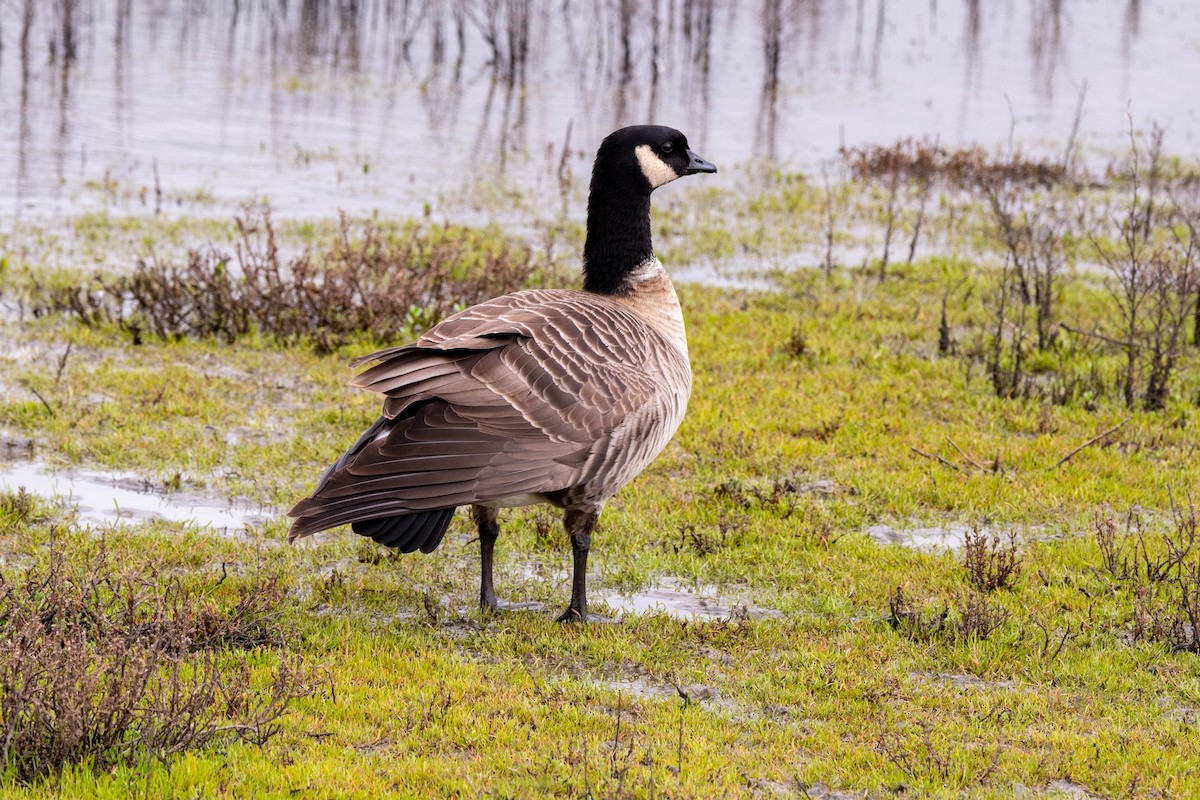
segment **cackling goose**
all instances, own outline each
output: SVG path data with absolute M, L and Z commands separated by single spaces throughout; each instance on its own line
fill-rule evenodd
M 583 290 L 523 290 L 485 302 L 448 317 L 411 344 L 385 349 L 354 361 L 351 366 L 372 365 L 352 380 L 352 384 L 384 395 L 382 416 L 322 475 L 312 496 L 294 505 L 289 540 L 349 522 L 355 532 L 402 551 L 430 553 L 439 545 L 456 507 L 471 504 L 482 550 L 480 602 L 485 611 L 500 608 L 492 583 L 494 545 L 499 532 L 497 509 L 543 502 L 562 508 L 574 555 L 571 602 L 559 621 L 587 621 L 586 566 L 592 533 L 606 501 L 641 472 L 666 445 L 682 421 L 692 388 L 683 314 L 671 280 L 652 250 L 649 197 L 654 189 L 684 175 L 717 170 L 690 150 L 683 133 L 663 126 L 633 126 L 613 132 L 601 144 L 594 163 L 588 207 Z

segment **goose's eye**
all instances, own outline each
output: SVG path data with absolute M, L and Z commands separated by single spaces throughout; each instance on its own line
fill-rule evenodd
M 660 149 L 665 154 L 671 154 L 674 148 L 673 143 L 668 141 L 663 144 Z

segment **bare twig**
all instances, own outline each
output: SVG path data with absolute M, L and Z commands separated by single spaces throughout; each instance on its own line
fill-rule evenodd
M 946 437 L 946 441 L 961 455 L 965 458 L 970 465 L 978 469 L 982 472 L 989 472 L 989 470 L 977 462 L 956 443 L 953 439 Z
M 52 418 L 57 416 L 56 411 L 48 400 L 29 382 L 25 380 L 18 381 L 33 394 L 42 404 L 50 414 Z
M 1084 336 L 1101 340 L 1125 348 L 1136 349 L 1140 346 L 1136 343 L 1114 338 L 1098 332 L 1086 330 L 1074 327 L 1064 323 L 1059 323 L 1060 328 L 1069 332 Z
M 54 384 L 56 388 L 59 385 L 60 381 L 73 347 L 73 342 L 68 342 L 67 347 L 59 359 Z
M 937 461 L 943 465 L 956 471 L 962 470 L 959 466 L 949 461 L 938 455 L 925 452 L 915 447 L 910 446 L 910 449 L 917 454 L 929 459 Z
M 1050 469 L 1055 469 L 1068 461 L 1081 451 L 1103 439 L 1121 428 L 1130 421 L 1131 417 L 1127 417 L 1123 421 L 1085 442 L 1072 450 L 1055 463 Z

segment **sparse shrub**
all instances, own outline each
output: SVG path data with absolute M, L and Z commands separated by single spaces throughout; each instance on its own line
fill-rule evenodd
M 948 306 L 950 297 L 954 290 L 951 286 L 944 290 L 941 301 L 938 334 L 938 353 L 940 357 L 950 355 L 956 350 L 956 344 L 953 337 L 948 315 Z
M 1074 210 L 1079 189 L 1079 178 L 1072 174 L 1073 137 L 1060 162 L 1026 162 L 1018 152 L 981 164 L 969 174 L 974 183 L 973 189 L 984 196 L 990 216 L 989 235 L 1004 254 L 1004 264 L 996 290 L 990 296 L 987 306 L 993 321 L 987 365 L 996 396 L 1006 398 L 1030 395 L 1034 387 L 1028 375 L 1030 347 L 1043 354 L 1054 347 L 1058 333 L 1056 308 L 1068 260 L 1068 242 L 1074 238 Z
M 959 616 L 954 625 L 954 636 L 960 640 L 985 640 L 1008 622 L 1011 615 L 1009 611 L 991 602 L 982 592 L 975 591 L 960 595 L 956 599 Z
M 1183 186 L 1169 192 L 1164 175 L 1163 130 L 1154 125 L 1144 148 L 1131 128 L 1129 157 L 1111 178 L 1124 189 L 1116 203 L 1091 214 L 1080 212 L 1089 242 L 1110 275 L 1109 293 L 1116 307 L 1117 321 L 1106 330 L 1077 332 L 1099 339 L 1123 353 L 1125 363 L 1122 378 L 1123 399 L 1130 408 L 1139 402 L 1150 411 L 1165 407 L 1184 343 L 1186 327 L 1200 300 L 1200 240 L 1196 239 L 1200 216 L 1195 197 L 1188 196 Z
M 325 601 L 329 601 L 344 598 L 349 590 L 345 573 L 337 567 L 333 567 L 327 574 L 316 582 L 315 591 L 316 596 Z
M 950 611 L 948 605 L 943 606 L 940 612 L 931 613 L 915 608 L 910 597 L 905 594 L 902 587 L 898 585 L 893 592 L 889 592 L 888 600 L 889 608 L 888 624 L 907 638 L 916 641 L 928 641 L 939 635 L 945 628 Z
M 286 259 L 281 253 L 269 212 L 248 210 L 236 218 L 239 239 L 232 256 L 213 247 L 190 250 L 181 262 L 153 254 L 138 260 L 131 274 L 108 277 L 97 275 L 81 283 L 35 286 L 41 309 L 70 313 L 88 326 L 116 323 L 138 343 L 147 335 L 169 340 L 184 337 L 213 337 L 229 341 L 257 330 L 282 341 L 310 341 L 320 350 L 331 350 L 358 333 L 384 340 L 426 329 L 456 309 L 525 286 L 541 268 L 528 247 L 517 245 L 493 231 L 450 226 L 424 226 L 411 223 L 393 232 L 373 221 L 356 222 L 343 215 L 335 241 L 321 254 L 304 251 Z
M 531 521 L 534 527 L 535 542 L 539 548 L 557 551 L 563 546 L 566 536 L 562 526 L 560 514 L 549 508 L 536 506 L 531 515 Z
M 998 534 L 993 533 L 990 537 L 977 529 L 972 529 L 966 533 L 963 551 L 962 563 L 967 572 L 968 580 L 976 590 L 986 593 L 999 589 L 1011 588 L 1021 570 L 1021 559 L 1017 549 L 1015 532 L 1009 531 L 1006 543 Z
M 803 359 L 811 354 L 807 336 L 803 328 L 797 327 L 793 331 L 783 348 L 785 354 L 790 357 L 796 359 Z
M 980 188 L 988 203 L 994 227 L 993 234 L 1006 254 L 1006 264 L 1012 268 L 1005 271 L 1015 290 L 1013 297 L 1023 309 L 1032 307 L 1037 350 L 1044 351 L 1053 346 L 1055 330 L 1055 302 L 1061 291 L 1061 280 L 1067 264 L 1066 243 L 1072 236 L 1074 195 L 1063 190 L 1031 187 L 1002 173 L 985 173 L 980 175 Z
M 983 187 L 1006 187 L 1015 199 L 1031 187 L 1048 187 L 1068 184 L 1070 178 L 1066 165 L 1053 162 L 1029 160 L 1015 153 L 1003 158 L 992 158 L 979 148 L 951 150 L 941 147 L 937 141 L 904 139 L 891 145 L 871 145 L 841 150 L 841 154 L 856 178 L 881 184 L 885 197 L 882 217 L 883 243 L 879 266 L 879 278 L 885 278 L 893 241 L 905 223 L 911 231 L 907 259 L 912 262 L 925 224 L 928 202 L 934 188 L 939 187 L 951 191 L 973 191 Z M 907 206 L 915 209 L 907 223 L 902 217 L 901 209 Z
M 275 581 L 257 579 L 242 588 L 232 609 L 222 609 L 202 593 L 186 588 L 176 579 L 159 580 L 152 570 L 115 566 L 102 548 L 77 565 L 53 549 L 47 565 L 0 575 L 0 760 L 10 778 L 25 782 L 60 772 L 66 764 L 87 763 L 98 770 L 147 758 L 160 759 L 222 739 L 238 739 L 262 745 L 279 731 L 277 722 L 293 699 L 310 692 L 310 681 L 296 660 L 284 658 L 266 679 L 233 649 L 282 644 L 285 638 L 276 617 L 283 598 Z
M 834 252 L 834 245 L 839 224 L 845 212 L 845 181 L 835 188 L 830 179 L 830 170 L 836 168 L 836 164 L 823 161 L 821 166 L 822 176 L 821 209 L 822 222 L 821 230 L 824 247 L 822 262 L 822 270 L 827 279 L 831 277 L 835 263 Z M 1200 320 L 1200 305 L 1196 315 Z
M 9 533 L 23 526 L 34 516 L 36 509 L 35 497 L 20 486 L 16 492 L 0 492 L 0 536 Z
M 804 483 L 798 475 L 787 475 L 768 480 L 745 481 L 736 479 L 729 479 L 714 487 L 715 494 L 719 497 L 725 497 L 740 508 L 749 508 L 754 504 L 776 511 L 782 519 L 790 518 L 799 509 L 807 505 L 804 501 L 805 496 L 830 494 L 839 491 L 839 487 L 831 481 L 823 479 Z M 834 433 L 841 424 L 839 419 L 835 424 Z M 826 430 L 825 436 L 831 436 L 832 432 Z
M 677 554 L 689 552 L 702 557 L 715 554 L 731 546 L 737 547 L 743 525 L 739 522 L 724 520 L 714 527 L 710 526 L 700 527 L 693 524 L 681 525 L 678 530 L 678 536 L 673 540 L 661 544 L 662 550 Z
M 359 538 L 355 551 L 355 557 L 358 562 L 372 566 L 387 562 L 399 560 L 403 554 L 394 548 L 379 546 L 374 542 L 366 538 Z
M 913 641 L 930 642 L 935 640 L 960 641 L 980 641 L 985 640 L 1008 622 L 1011 615 L 1007 610 L 991 602 L 982 592 L 974 591 L 957 595 L 952 603 L 943 604 L 941 611 L 928 611 L 914 605 L 912 598 L 906 595 L 901 587 L 897 586 L 894 592 L 888 593 L 889 613 L 887 621 L 892 628 Z
M 1187 507 L 1173 506 L 1171 529 L 1158 535 L 1148 534 L 1140 515 L 1130 514 L 1122 531 L 1111 515 L 1097 515 L 1094 531 L 1104 570 L 1123 587 L 1132 604 L 1133 640 L 1163 643 L 1174 651 L 1200 652 L 1200 550 L 1196 547 L 1200 524 L 1194 503 L 1189 500 Z
M 1028 303 L 1021 301 L 1017 273 L 1010 261 L 1006 261 L 988 305 L 991 321 L 990 339 L 985 357 L 987 370 L 996 396 L 1003 398 L 1014 398 L 1027 395 L 1031 387 L 1026 364 L 1028 353 L 1026 326 Z
M 907 726 L 896 731 L 882 726 L 877 739 L 876 750 L 887 758 L 913 780 L 918 781 L 931 775 L 938 776 L 947 786 L 959 782 L 986 785 L 999 766 L 1000 755 L 1005 749 L 1004 742 L 997 741 L 986 762 L 980 761 L 979 768 L 969 773 L 951 751 L 949 745 L 944 745 L 940 750 L 933 740 L 931 725 L 922 721 L 917 727 L 921 733 L 918 739 L 913 726 Z M 986 752 L 980 751 L 979 757 L 986 756 Z

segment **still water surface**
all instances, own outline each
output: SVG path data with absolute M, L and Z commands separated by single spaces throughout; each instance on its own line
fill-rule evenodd
M 722 167 L 716 186 L 743 179 L 735 166 L 765 161 L 804 169 L 835 155 L 839 144 L 885 143 L 910 136 L 999 147 L 1012 133 L 1025 147 L 1060 148 L 1070 130 L 1080 86 L 1088 84 L 1081 138 L 1096 150 L 1121 147 L 1127 107 L 1139 127 L 1154 119 L 1168 126 L 1167 148 L 1185 155 L 1195 151 L 1200 124 L 1200 3 L 1190 0 L 615 0 L 211 0 L 6 0 L 0 14 L 0 220 L 64 220 L 88 210 L 226 215 L 240 201 L 268 198 L 279 215 L 329 217 L 338 209 L 412 216 L 450 190 L 498 181 L 526 192 L 556 194 L 562 176 L 584 186 L 591 154 L 602 135 L 623 124 L 654 121 L 687 131 L 696 149 Z

